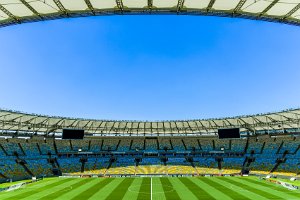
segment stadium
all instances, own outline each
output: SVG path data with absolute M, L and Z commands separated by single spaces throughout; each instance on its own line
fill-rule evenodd
M 0 199 L 119 199 L 142 200 L 213 199 L 228 200 L 253 199 L 300 199 L 300 109 L 289 109 L 277 112 L 207 119 L 146 121 L 140 120 L 104 120 L 54 116 L 28 113 L 6 109 L 0 109 Z M 217 0 L 50 0 L 0 0 L 0 31 L 4 28 L 27 23 L 69 18 L 111 15 L 183 15 L 229 17 L 271 22 L 293 26 L 300 26 L 300 2 L 296 0 L 235 0 L 229 1 Z

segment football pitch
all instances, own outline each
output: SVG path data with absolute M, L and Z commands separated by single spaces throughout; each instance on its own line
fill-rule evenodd
M 256 177 L 183 177 L 179 178 L 175 177 L 154 177 L 152 178 L 50 178 L 34 183 L 26 185 L 19 189 L 7 192 L 0 192 L 0 200 L 22 199 L 27 200 L 50 200 L 54 199 L 71 200 L 100 200 L 104 199 L 113 200 L 117 200 L 121 199 L 128 200 L 176 200 L 184 199 L 188 200 L 205 199 L 234 200 L 240 199 L 251 200 L 282 199 L 280 200 L 300 200 L 300 190 L 292 191 L 275 184 L 261 180 Z

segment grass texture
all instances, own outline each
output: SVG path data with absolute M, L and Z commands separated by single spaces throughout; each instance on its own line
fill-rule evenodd
M 197 200 L 195 199 L 208 200 L 212 199 L 221 200 L 265 200 L 269 199 L 284 200 L 300 200 L 300 190 L 295 191 L 291 191 L 278 185 L 261 180 L 255 177 L 167 177 L 160 177 L 150 178 L 146 178 L 58 178 L 46 179 L 35 183 L 29 184 L 19 189 L 8 192 L 0 192 L 0 199 L 3 200 L 50 200 L 55 199 L 60 200 L 77 200 L 88 199 L 95 200 L 117 200 L 121 199 L 128 200 L 154 200 Z

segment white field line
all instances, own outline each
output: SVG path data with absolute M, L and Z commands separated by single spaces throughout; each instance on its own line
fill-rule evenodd
M 151 200 L 152 200 L 152 176 L 151 178 Z

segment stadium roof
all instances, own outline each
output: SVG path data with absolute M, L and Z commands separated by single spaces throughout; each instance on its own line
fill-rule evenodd
M 299 133 L 300 115 L 300 109 L 292 109 L 285 111 L 255 115 L 241 116 L 229 118 L 198 120 L 159 121 L 124 121 L 102 120 L 96 120 L 75 118 L 71 118 L 30 114 L 6 110 L 0 110 L 0 130 L 3 130 L 2 133 L 6 133 L 10 131 L 39 133 L 43 133 L 47 134 L 52 133 L 61 133 L 64 128 L 84 129 L 87 134 L 98 134 L 102 136 L 107 135 L 135 135 L 146 136 L 169 135 L 212 135 L 216 134 L 217 130 L 221 128 L 229 128 L 238 127 L 243 132 L 247 132 L 251 134 L 258 134 L 263 131 L 263 133 L 274 133 L 278 132 L 282 133 L 286 130 L 295 130 Z
M 168 14 L 191 15 L 209 15 L 230 17 L 251 18 L 249 19 L 272 21 L 296 25 L 300 25 L 300 0 L 214 0 L 0 0 L 0 26 L 5 26 L 27 22 L 49 20 L 53 19 L 75 17 L 99 15 L 126 14 Z

